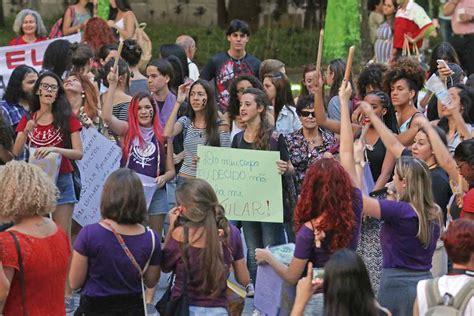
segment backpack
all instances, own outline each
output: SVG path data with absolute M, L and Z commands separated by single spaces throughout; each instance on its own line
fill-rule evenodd
M 438 286 L 439 278 L 426 281 L 427 308 L 428 307 L 427 311 L 425 315 L 432 316 L 462 316 L 468 303 L 474 294 L 474 280 L 470 280 L 465 284 L 454 297 L 450 293 L 446 293 L 441 297 Z
M 135 31 L 132 37 L 132 39 L 136 41 L 142 50 L 142 54 L 138 65 L 140 69 L 144 69 L 152 57 L 152 43 L 150 39 L 144 30 L 148 24 L 144 23 L 138 23 L 138 20 L 134 16 L 135 22 Z
M 63 36 L 62 28 L 63 26 L 63 16 L 55 22 L 49 34 L 49 38 L 51 39 L 61 37 Z M 75 16 L 75 10 L 73 6 L 69 6 L 68 8 L 70 9 L 72 21 L 72 24 L 74 24 Z

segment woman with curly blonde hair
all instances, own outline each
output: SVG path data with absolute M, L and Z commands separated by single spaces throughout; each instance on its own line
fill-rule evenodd
M 70 250 L 68 239 L 64 231 L 45 215 L 55 210 L 58 190 L 49 177 L 37 166 L 23 162 L 12 161 L 0 168 L 0 217 L 1 221 L 13 221 L 14 225 L 5 232 L 0 232 L 0 259 L 4 269 L 4 273 L 9 283 L 9 291 L 0 291 L 0 313 L 7 315 L 61 315 L 65 315 L 64 295 Z

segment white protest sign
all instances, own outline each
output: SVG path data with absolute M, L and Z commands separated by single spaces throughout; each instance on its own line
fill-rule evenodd
M 75 206 L 73 216 L 74 220 L 82 226 L 98 222 L 101 218 L 100 211 L 100 198 L 105 181 L 109 175 L 120 167 L 120 163 L 122 152 L 121 148 L 101 134 L 94 128 L 83 128 L 81 132 L 81 137 L 84 154 L 82 159 L 76 162 L 81 174 L 82 189 L 80 201 Z
M 75 33 L 75 34 L 68 36 L 29 44 L 0 47 L 0 96 L 3 96 L 5 90 L 12 72 L 17 67 L 21 65 L 27 65 L 33 67 L 39 72 L 42 68 L 44 54 L 49 44 L 59 39 L 63 39 L 72 43 L 81 41 L 81 37 L 80 33 Z

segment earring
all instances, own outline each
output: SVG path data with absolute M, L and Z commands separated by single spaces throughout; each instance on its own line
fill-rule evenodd
M 81 91 L 81 98 L 84 99 L 85 97 L 85 91 Z

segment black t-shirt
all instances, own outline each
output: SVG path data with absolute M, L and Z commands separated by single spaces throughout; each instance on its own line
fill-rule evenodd
M 283 135 L 281 133 L 276 139 L 276 133 L 272 133 L 269 139 L 270 144 L 269 149 L 271 151 L 280 151 L 280 159 L 284 161 L 290 161 L 288 149 Z M 254 150 L 255 148 L 254 143 L 248 143 L 244 138 L 244 130 L 235 135 L 232 142 L 231 147 L 233 148 L 246 149 L 250 149 Z
M 370 168 L 374 182 L 375 183 L 379 177 L 381 173 L 384 160 L 385 159 L 386 149 L 381 139 L 379 138 L 373 147 L 373 150 L 367 150 L 366 152 L 369 163 Z
M 442 209 L 444 221 L 446 221 L 447 215 L 447 206 L 451 197 L 453 193 L 449 184 L 449 176 L 440 166 L 430 169 L 430 172 L 432 180 L 432 191 L 434 199 L 436 203 Z M 402 153 L 402 156 L 407 156 L 412 157 L 412 153 L 409 149 L 405 148 Z
M 226 52 L 222 52 L 211 57 L 207 64 L 200 74 L 200 78 L 210 81 L 210 80 L 215 79 L 215 89 L 216 91 L 218 104 L 221 111 L 226 112 L 229 104 L 229 91 L 230 85 L 233 79 L 242 75 L 251 75 L 258 76 L 260 64 L 260 60 L 253 56 L 247 53 L 242 59 L 234 59 Z

